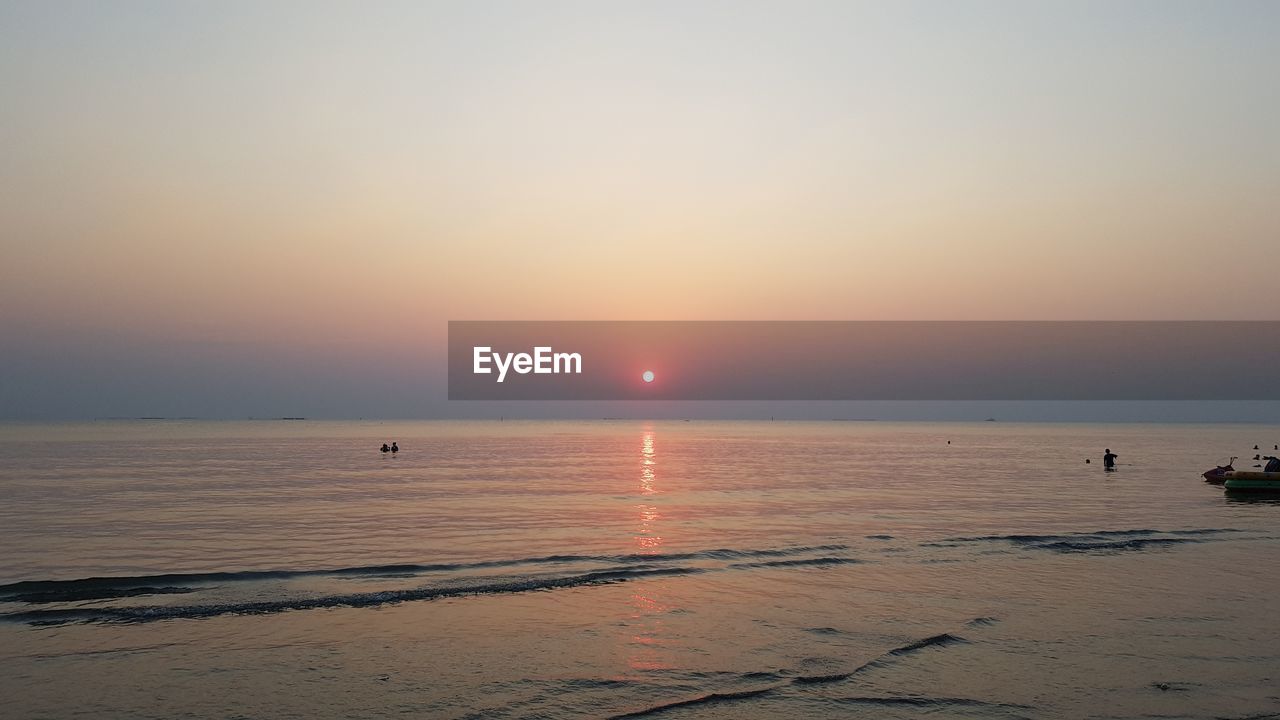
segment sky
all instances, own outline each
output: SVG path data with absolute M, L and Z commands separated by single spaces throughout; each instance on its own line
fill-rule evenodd
M 448 320 L 995 320 L 1276 319 L 1275 280 L 1280 253 L 1280 4 L 1272 2 L 460 2 L 454 3 L 4 2 L 0 8 L 0 419 L 44 419 L 155 415 L 202 416 L 442 417 L 491 413 L 493 407 L 445 402 L 445 341 Z

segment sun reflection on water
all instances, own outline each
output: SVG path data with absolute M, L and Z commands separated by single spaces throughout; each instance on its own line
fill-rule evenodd
M 664 589 L 661 580 L 638 584 L 636 591 L 629 595 L 626 623 L 627 668 L 636 672 L 671 669 L 663 617 L 672 609 L 658 595 Z M 658 485 L 655 433 L 649 428 L 641 434 L 638 493 L 646 500 L 635 505 L 638 522 L 633 540 L 636 554 L 657 555 L 664 541 L 658 530 L 662 515 L 656 501 L 661 492 Z
M 653 431 L 644 431 L 641 442 L 641 463 L 640 490 L 641 494 L 649 495 L 657 493 L 655 485 L 656 479 L 656 463 L 654 435 Z
M 664 538 L 657 534 L 656 526 L 661 517 L 658 506 L 645 501 L 635 506 L 638 513 L 638 527 L 634 538 L 637 551 L 642 554 L 658 554 Z M 651 430 L 645 430 L 641 436 L 639 494 L 643 496 L 655 496 L 660 492 L 657 486 L 657 467 L 655 433 Z

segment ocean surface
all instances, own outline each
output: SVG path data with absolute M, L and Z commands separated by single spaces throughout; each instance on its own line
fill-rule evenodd
M 1231 496 L 1199 475 L 1234 454 L 1241 469 L 1280 440 L 1280 426 L 819 422 L 247 422 L 126 421 L 54 425 L 0 425 L 0 711 L 3 718 L 850 718 L 1280 718 L 1280 502 Z M 1108 446 L 1120 456 L 1117 472 L 1105 473 L 1098 458 Z M 395 440 L 403 452 L 383 455 L 378 446 Z

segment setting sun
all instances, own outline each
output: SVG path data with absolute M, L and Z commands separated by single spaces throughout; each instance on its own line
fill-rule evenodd
M 646 383 L 651 383 L 655 380 L 655 376 L 654 372 L 650 370 L 645 370 L 642 375 L 642 380 Z

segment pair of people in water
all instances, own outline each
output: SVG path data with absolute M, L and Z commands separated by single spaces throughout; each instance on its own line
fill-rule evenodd
M 399 452 L 398 444 L 394 441 L 388 446 L 385 442 L 381 447 L 380 451 L 384 453 L 390 452 L 391 453 L 395 453 Z

